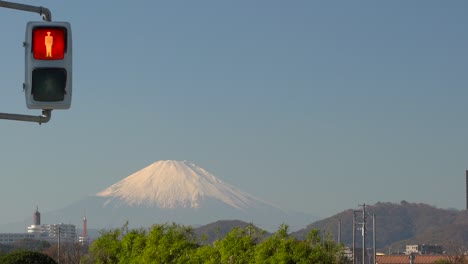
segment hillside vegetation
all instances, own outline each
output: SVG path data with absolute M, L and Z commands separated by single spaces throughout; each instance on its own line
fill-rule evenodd
M 435 244 L 442 245 L 448 252 L 468 247 L 468 212 L 449 209 L 441 209 L 425 204 L 402 201 L 400 204 L 390 203 L 379 203 L 365 207 L 370 216 L 375 213 L 376 221 L 376 245 L 378 249 L 386 253 L 390 250 L 395 253 L 404 251 L 405 244 Z M 336 239 L 338 235 L 338 224 L 341 220 L 341 241 L 346 245 L 352 245 L 352 232 L 353 210 L 349 209 L 333 216 L 311 224 L 304 229 L 292 234 L 302 240 L 311 229 L 318 229 L 329 234 Z M 372 235 L 372 218 L 368 217 L 366 221 L 368 222 L 367 229 L 368 227 L 367 239 L 371 243 Z M 360 234 L 358 231 L 356 235 L 360 242 Z

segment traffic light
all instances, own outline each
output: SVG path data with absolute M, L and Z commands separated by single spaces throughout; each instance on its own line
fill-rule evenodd
M 69 22 L 28 22 L 26 28 L 26 39 L 24 44 L 25 50 L 25 80 L 24 87 L 27 107 L 31 109 L 70 109 L 72 93 L 72 45 L 71 28 Z

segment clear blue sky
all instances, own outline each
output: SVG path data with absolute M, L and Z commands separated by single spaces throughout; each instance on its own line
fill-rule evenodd
M 190 160 L 240 189 L 282 207 L 326 217 L 363 203 L 410 201 L 427 203 L 438 207 L 463 209 L 465 205 L 465 171 L 468 167 L 468 7 L 467 1 L 214 1 L 23 1 L 49 7 L 55 21 L 68 21 L 72 24 L 73 42 L 73 100 L 71 109 L 53 111 L 51 123 L 40 125 L 29 123 L 0 120 L 0 197 L 1 223 L 26 219 L 39 206 L 46 222 L 46 212 L 60 208 L 99 191 L 147 165 L 162 159 Z M 40 20 L 40 15 L 0 8 L 0 73 L 0 112 L 38 115 L 41 111 L 27 110 L 21 86 L 24 78 L 24 52 L 22 46 L 27 22 Z

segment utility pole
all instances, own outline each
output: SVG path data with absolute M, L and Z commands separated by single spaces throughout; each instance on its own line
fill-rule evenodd
M 356 264 L 355 247 L 355 229 L 356 231 L 355 222 L 355 215 L 356 211 L 353 211 L 353 215 L 352 228 L 352 248 L 353 260 L 353 264 Z
M 57 263 L 60 264 L 60 242 L 61 242 L 60 240 L 61 238 L 60 225 L 58 227 L 58 254 Z
M 376 225 L 375 214 L 372 214 L 373 224 L 373 259 L 374 259 L 373 263 L 376 264 Z
M 366 254 L 367 250 L 366 245 L 366 241 L 367 225 L 366 216 L 370 216 L 366 208 L 366 203 L 358 206 L 363 208 L 360 210 L 353 210 L 353 264 L 365 264 Z M 369 256 L 369 264 L 373 263 L 374 264 L 376 263 L 376 233 L 375 214 L 372 214 L 372 228 L 373 234 L 372 238 L 373 246 L 373 260 L 371 261 L 370 251 L 368 254 Z M 357 263 L 356 250 L 356 233 L 355 235 L 357 229 L 360 229 L 362 237 L 362 261 Z M 357 219 L 360 214 L 361 219 Z
M 362 214 L 362 264 L 365 264 L 366 243 L 366 205 L 365 203 L 361 206 L 363 207 Z
M 358 264 L 357 262 L 356 245 L 356 233 L 357 225 L 362 224 L 362 223 L 357 221 L 356 219 L 357 213 L 361 213 L 363 211 L 359 210 L 353 210 L 353 251 L 352 249 L 353 255 L 353 264 Z M 364 254 L 363 257 L 364 259 Z

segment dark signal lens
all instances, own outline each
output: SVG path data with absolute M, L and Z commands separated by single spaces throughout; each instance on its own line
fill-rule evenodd
M 65 69 L 61 68 L 45 68 L 43 69 L 37 69 L 33 70 L 32 75 L 32 88 L 31 92 L 35 101 L 50 102 L 63 101 L 65 96 L 66 81 L 67 77 L 67 73 Z

